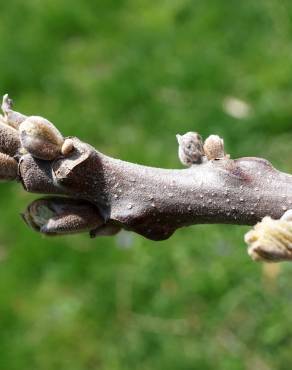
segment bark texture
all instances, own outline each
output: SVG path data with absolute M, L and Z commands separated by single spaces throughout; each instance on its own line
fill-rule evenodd
M 242 158 L 234 160 L 227 157 L 206 161 L 181 170 L 155 168 L 134 164 L 109 157 L 97 151 L 93 147 L 73 137 L 74 149 L 67 157 L 49 161 L 38 160 L 28 153 L 21 157 L 19 165 L 19 177 L 25 189 L 30 192 L 61 195 L 88 201 L 96 206 L 105 224 L 114 225 L 136 232 L 152 240 L 160 240 L 169 238 L 177 228 L 202 223 L 216 223 L 253 225 L 268 215 L 275 219 L 280 218 L 292 206 L 292 176 L 277 170 L 266 160 L 252 157 Z

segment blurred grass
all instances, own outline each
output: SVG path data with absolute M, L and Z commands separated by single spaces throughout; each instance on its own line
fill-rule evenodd
M 17 110 L 29 114 L 40 114 L 54 122 L 65 135 L 76 135 L 110 155 L 145 164 L 170 168 L 179 166 L 176 150 L 175 134 L 197 129 L 204 137 L 214 132 L 223 136 L 228 150 L 233 157 L 251 155 L 264 156 L 281 169 L 292 172 L 291 151 L 292 127 L 292 22 L 292 4 L 287 0 L 267 0 L 236 2 L 225 0 L 196 1 L 186 0 L 97 0 L 78 1 L 60 0 L 11 0 L 0 4 L 0 84 L 3 94 L 8 91 L 15 100 Z M 169 241 L 154 243 L 133 235 L 132 248 L 117 248 L 118 240 L 102 238 L 92 241 L 85 235 L 50 239 L 43 238 L 27 229 L 18 215 L 35 195 L 26 194 L 18 185 L 1 184 L 0 203 L 1 214 L 0 237 L 0 368 L 5 370 L 94 369 L 121 370 L 132 369 L 225 369 L 287 369 L 292 360 L 292 297 L 291 290 L 292 266 L 288 264 L 265 266 L 252 263 L 247 256 L 243 242 L 244 227 L 208 225 L 179 230 Z M 229 96 L 247 103 L 248 111 L 238 119 L 224 103 Z

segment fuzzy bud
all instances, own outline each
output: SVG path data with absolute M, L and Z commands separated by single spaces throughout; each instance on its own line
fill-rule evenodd
M 61 134 L 53 124 L 45 118 L 37 116 L 31 116 L 21 123 L 19 127 L 20 140 L 23 147 L 32 155 L 37 158 L 45 160 L 52 160 L 61 154 L 61 149 L 64 142 L 63 136 Z
M 81 200 L 57 197 L 46 197 L 48 198 L 38 199 L 30 204 L 22 216 L 26 223 L 35 230 L 48 235 L 70 234 L 77 233 L 84 231 L 90 231 L 103 225 L 104 222 L 95 206 L 88 202 Z
M 204 151 L 206 155 L 208 160 L 223 158 L 225 157 L 224 145 L 224 141 L 217 135 L 211 135 L 205 140 L 204 147 Z
M 194 132 L 188 132 L 183 135 L 176 135 L 177 140 L 179 145 L 178 154 L 180 160 L 182 164 L 189 167 L 195 164 L 201 164 L 204 154 L 203 146 L 203 142 L 201 137 L 198 133 Z
M 263 218 L 261 222 L 257 223 L 252 230 L 245 234 L 245 241 L 248 245 L 248 253 L 254 261 L 276 262 L 288 260 L 292 260 L 292 233 L 291 210 L 288 210 L 279 220 L 275 220 L 268 216 Z

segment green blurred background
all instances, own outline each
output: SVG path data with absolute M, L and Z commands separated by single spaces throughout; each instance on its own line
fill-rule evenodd
M 169 168 L 179 167 L 175 134 L 195 130 L 203 135 L 218 134 L 224 137 L 227 150 L 233 157 L 255 155 L 265 157 L 281 170 L 292 172 L 291 150 L 292 130 L 292 3 L 288 0 L 196 0 L 83 0 L 12 0 L 0 2 L 0 83 L 2 94 L 8 92 L 15 101 L 15 108 L 23 113 L 42 115 L 54 122 L 65 135 L 76 135 L 109 155 L 144 164 Z M 155 243 L 133 234 L 91 240 L 85 235 L 46 239 L 29 230 L 18 215 L 35 196 L 24 192 L 18 184 L 0 184 L 0 368 L 4 370 L 89 370 L 93 369 L 118 370 L 259 369 L 288 369 L 292 361 L 292 264 L 264 265 L 250 262 L 242 237 L 247 227 L 216 225 L 198 226 L 180 230 L 169 240 Z

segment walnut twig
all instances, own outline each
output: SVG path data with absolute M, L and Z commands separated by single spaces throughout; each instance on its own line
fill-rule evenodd
M 204 143 L 199 134 L 193 132 L 177 136 L 179 144 L 179 158 L 186 169 L 164 169 L 144 166 L 126 162 L 107 156 L 75 137 L 64 138 L 52 123 L 41 117 L 24 115 L 13 111 L 11 99 L 5 94 L 2 106 L 4 114 L 0 122 L 0 176 L 2 180 L 15 180 L 21 182 L 26 191 L 45 194 L 49 194 L 50 198 L 42 198 L 33 202 L 24 213 L 24 218 L 28 224 L 38 231 L 50 235 L 89 231 L 91 236 L 112 235 L 123 229 L 130 230 L 152 240 L 161 240 L 169 238 L 178 228 L 201 223 L 223 223 L 247 225 L 254 225 L 266 216 L 278 219 L 292 206 L 292 176 L 277 170 L 266 160 L 253 157 L 233 159 L 225 153 L 223 140 L 215 135 L 211 135 Z M 15 172 L 15 162 L 19 171 Z

